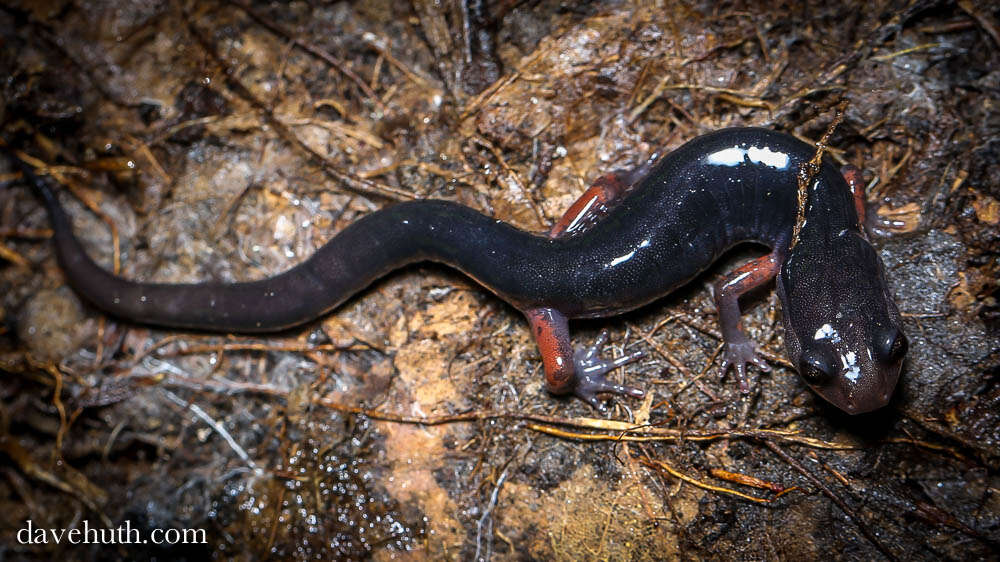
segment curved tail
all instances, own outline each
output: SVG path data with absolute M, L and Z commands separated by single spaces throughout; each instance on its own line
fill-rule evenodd
M 148 283 L 127 280 L 100 267 L 87 254 L 71 230 L 71 224 L 51 188 L 24 166 L 26 178 L 47 207 L 52 221 L 57 257 L 71 285 L 89 302 L 112 315 L 144 324 L 191 329 L 250 333 L 278 331 L 316 319 L 390 271 L 417 261 L 439 261 L 460 269 L 515 306 L 527 305 L 549 290 L 524 282 L 524 271 L 551 267 L 552 240 L 524 232 L 459 204 L 443 201 L 417 201 L 397 204 L 367 216 L 351 224 L 299 265 L 272 277 L 252 282 L 176 284 Z

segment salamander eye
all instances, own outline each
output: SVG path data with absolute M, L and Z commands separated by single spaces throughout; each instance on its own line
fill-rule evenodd
M 800 360 L 799 371 L 801 375 L 809 384 L 818 385 L 823 383 L 833 377 L 835 371 L 828 362 L 822 357 L 816 354 L 806 352 Z
M 908 340 L 901 330 L 893 328 L 878 342 L 877 353 L 880 360 L 889 363 L 895 362 L 901 360 L 905 355 L 908 349 Z

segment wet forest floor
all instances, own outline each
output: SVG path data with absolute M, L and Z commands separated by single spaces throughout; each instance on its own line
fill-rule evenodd
M 994 556 L 1000 542 L 1000 361 L 997 292 L 1000 210 L 1000 5 L 974 2 L 738 3 L 502 1 L 320 2 L 50 2 L 7 2 L 0 10 L 2 87 L 0 176 L 0 318 L 0 557 L 48 559 L 256 558 L 497 559 L 970 559 Z M 875 238 L 911 342 L 902 379 L 890 406 L 871 414 L 849 417 L 812 394 L 785 358 L 780 306 L 770 287 L 744 300 L 745 327 L 767 356 L 772 372 L 752 371 L 752 391 L 745 396 L 720 368 L 720 343 L 710 285 L 761 249 L 742 246 L 683 289 L 631 314 L 572 324 L 574 341 L 583 344 L 610 330 L 608 354 L 647 353 L 614 377 L 647 390 L 647 400 L 614 398 L 607 414 L 545 392 L 539 352 L 521 314 L 454 270 L 422 263 L 391 274 L 322 319 L 285 333 L 253 337 L 156 329 L 108 318 L 76 297 L 55 261 L 45 211 L 18 176 L 12 152 L 49 173 L 90 256 L 127 277 L 162 282 L 253 280 L 288 269 L 358 218 L 401 199 L 441 198 L 457 201 L 526 230 L 545 232 L 592 182 L 709 131 L 732 126 L 762 126 L 818 141 L 842 101 L 849 103 L 827 153 L 864 169 L 870 204 L 894 228 Z M 109 527 L 205 529 L 208 541 L 184 546 L 21 544 L 16 535 L 30 519 L 39 528 Z

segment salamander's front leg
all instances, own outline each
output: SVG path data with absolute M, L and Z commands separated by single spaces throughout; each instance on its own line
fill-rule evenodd
M 574 350 L 570 340 L 566 316 L 551 308 L 536 308 L 525 312 L 542 355 L 548 391 L 557 395 L 573 394 L 600 410 L 604 410 L 596 395 L 600 393 L 612 393 L 637 397 L 642 397 L 645 392 L 639 389 L 609 382 L 605 375 L 615 369 L 643 357 L 642 351 L 611 360 L 601 359 L 598 354 L 606 339 L 607 333 L 603 332 L 591 347 Z
M 714 297 L 719 314 L 719 320 L 724 342 L 722 370 L 724 374 L 731 366 L 735 368 L 738 381 L 741 389 L 744 393 L 750 391 L 746 378 L 746 363 L 752 363 L 764 371 L 769 371 L 768 365 L 757 355 L 755 345 L 746 335 L 741 326 L 739 301 L 739 297 L 748 291 L 769 281 L 775 277 L 780 267 L 781 259 L 776 252 L 772 253 L 752 261 L 734 270 L 716 285 Z

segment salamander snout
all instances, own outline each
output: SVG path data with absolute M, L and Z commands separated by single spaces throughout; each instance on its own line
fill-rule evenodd
M 823 324 L 811 341 L 803 341 L 803 348 L 799 360 L 799 371 L 807 383 L 821 396 L 849 414 L 867 413 L 884 407 L 890 400 L 898 380 L 902 364 L 908 346 L 906 337 L 898 327 L 892 326 L 866 334 L 865 341 L 848 341 L 840 335 L 843 331 L 837 330 L 828 324 Z
M 843 403 L 837 404 L 840 408 L 849 414 L 854 415 L 871 412 L 882 408 L 887 405 L 892 395 L 891 391 L 879 391 L 863 394 L 855 398 L 848 397 Z

